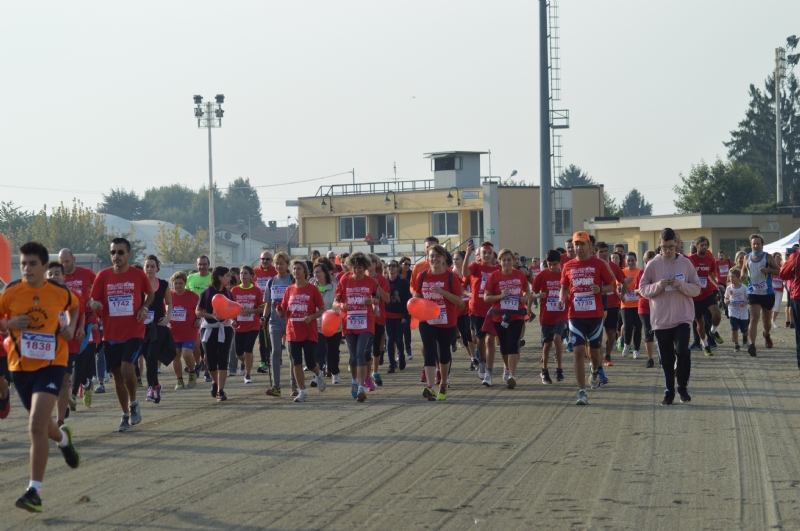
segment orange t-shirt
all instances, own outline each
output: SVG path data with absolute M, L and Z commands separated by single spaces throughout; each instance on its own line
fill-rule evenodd
M 68 342 L 60 335 L 61 327 L 59 312 L 67 312 L 77 307 L 79 301 L 66 286 L 47 280 L 43 286 L 35 289 L 22 280 L 11 283 L 0 296 L 0 316 L 10 318 L 26 314 L 30 320 L 28 328 L 24 330 L 10 330 L 11 346 L 8 352 L 8 369 L 13 372 L 25 371 L 30 372 L 51 366 L 68 366 Z
M 639 300 L 639 296 L 635 294 L 634 287 L 636 277 L 639 271 L 638 268 L 632 270 L 626 267 L 622 272 L 625 278 L 631 277 L 635 278 L 631 282 L 627 284 L 627 289 L 623 296 L 621 303 L 621 308 L 638 308 Z M 621 283 L 617 282 L 617 286 Z
M 410 289 L 412 294 L 416 294 L 415 288 L 417 285 L 419 276 L 425 271 L 430 269 L 430 265 L 427 260 L 424 259 L 414 265 L 412 270 L 411 277 Z

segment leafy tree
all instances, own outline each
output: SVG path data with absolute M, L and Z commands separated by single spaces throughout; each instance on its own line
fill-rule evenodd
M 219 205 L 215 204 L 219 224 L 236 224 L 238 220 L 247 220 L 248 216 L 252 216 L 252 225 L 260 227 L 265 225 L 262 219 L 261 203 L 256 189 L 251 186 L 249 178 L 238 177 L 227 188 L 222 204 Z
M 31 225 L 34 215 L 30 212 L 21 210 L 21 207 L 15 206 L 13 202 L 4 202 L 0 201 L 0 233 L 3 233 L 8 239 L 14 251 L 24 243 L 33 239 Z
M 598 183 L 585 172 L 584 172 L 578 167 L 571 164 L 556 178 L 556 187 L 568 188 L 576 186 L 597 185 Z
M 743 211 L 749 204 L 767 201 L 770 196 L 763 186 L 761 176 L 752 170 L 748 165 L 734 161 L 724 162 L 719 159 L 711 166 L 702 161 L 697 165 L 693 165 L 688 177 L 680 176 L 682 184 L 673 188 L 678 198 L 674 203 L 679 213 L 689 213 L 693 212 L 708 213 L 724 212 L 729 213 L 737 213 Z
M 75 253 L 95 253 L 105 233 L 105 220 L 103 216 L 94 212 L 78 201 L 74 200 L 71 208 L 61 203 L 59 207 L 52 209 L 48 216 L 46 206 L 34 217 L 31 226 L 31 239 L 42 242 L 51 253 L 56 253 L 63 248 L 69 248 Z
M 652 215 L 652 204 L 646 201 L 643 195 L 638 190 L 634 188 L 626 195 L 621 204 L 621 208 L 625 216 L 647 216 Z
M 607 193 L 609 192 L 604 191 L 604 216 L 615 216 L 620 217 L 624 216 L 624 213 L 622 207 L 616 203 L 616 201 Z
M 127 232 L 123 232 L 114 228 L 103 236 L 96 253 L 100 264 L 104 267 L 110 267 L 112 264 L 109 253 L 111 242 L 114 238 L 120 237 L 125 238 L 131 243 L 131 256 L 129 260 L 129 264 L 141 263 L 145 256 L 146 244 L 143 240 L 136 238 L 135 228 L 131 225 L 131 230 Z
M 198 230 L 196 235 L 182 234 L 183 230 L 181 225 L 174 225 L 171 229 L 167 229 L 164 224 L 160 224 L 158 232 L 154 240 L 154 246 L 159 257 L 163 262 L 184 264 L 185 263 L 194 263 L 197 257 L 204 254 L 208 254 L 209 250 L 209 246 L 208 233 L 202 229 Z
M 120 217 L 127 220 L 137 220 L 146 219 L 149 214 L 148 204 L 139 197 L 135 191 L 126 191 L 123 187 L 114 188 L 107 194 L 103 194 L 103 202 L 98 205 L 97 212 L 104 213 Z

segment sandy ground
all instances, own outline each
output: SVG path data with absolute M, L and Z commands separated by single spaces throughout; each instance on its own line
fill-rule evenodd
M 757 359 L 734 351 L 729 339 L 709 358 L 694 352 L 689 404 L 659 407 L 663 391 L 660 371 L 615 353 L 615 366 L 606 370 L 612 384 L 589 393 L 590 407 L 575 407 L 576 388 L 571 359 L 565 363 L 566 382 L 545 386 L 539 381 L 539 326 L 529 326 L 516 390 L 507 390 L 497 369 L 494 388 L 483 387 L 468 366 L 466 351 L 458 349 L 451 391 L 446 402 L 427 402 L 421 395 L 419 355 L 402 374 L 383 375 L 385 383 L 361 405 L 350 398 L 349 385 L 330 386 L 323 394 L 312 388 L 306 404 L 264 397 L 267 375 L 257 375 L 255 385 L 245 387 L 238 376 L 226 388 L 230 401 L 220 404 L 210 398 L 209 383 L 187 391 L 165 391 L 161 405 L 143 404 L 143 422 L 127 435 L 115 432 L 121 414 L 110 384 L 89 411 L 80 404 L 69 420 L 83 458 L 79 470 L 69 470 L 53 444 L 43 491 L 44 514 L 33 515 L 12 506 L 25 489 L 29 473 L 26 415 L 14 397 L 11 415 L 0 424 L 0 529 L 9 529 L 310 529 L 668 529 L 800 529 L 800 415 L 793 329 L 774 332 L 775 349 L 760 348 Z M 165 387 L 172 388 L 174 378 L 164 373 Z

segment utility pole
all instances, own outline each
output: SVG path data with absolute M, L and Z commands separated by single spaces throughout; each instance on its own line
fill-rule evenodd
M 551 179 L 550 126 L 550 114 L 548 62 L 548 43 L 547 0 L 539 0 L 539 49 L 540 71 L 540 256 L 546 256 L 547 251 L 553 248 L 552 229 L 552 216 Z
M 776 48 L 775 69 L 775 103 L 776 125 L 776 176 L 777 180 L 776 193 L 776 202 L 781 203 L 784 197 L 782 169 L 782 147 L 781 124 L 781 111 L 780 104 L 781 90 L 780 92 L 782 78 L 785 74 L 786 66 L 786 57 L 785 48 Z
M 218 93 L 215 97 L 215 103 L 210 102 L 202 103 L 203 98 L 199 95 L 194 95 L 195 111 L 195 117 L 198 122 L 198 128 L 208 128 L 209 170 L 209 254 L 209 260 L 211 268 L 215 267 L 216 253 L 215 236 L 214 197 L 214 189 L 212 163 L 212 150 L 211 129 L 221 127 L 221 122 L 224 112 L 222 105 L 224 102 L 224 95 Z

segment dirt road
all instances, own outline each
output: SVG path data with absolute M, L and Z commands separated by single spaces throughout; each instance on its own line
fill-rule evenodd
M 113 390 L 97 397 L 91 411 L 80 406 L 70 419 L 83 460 L 79 470 L 68 469 L 53 444 L 43 491 L 44 514 L 33 515 L 12 506 L 28 483 L 28 447 L 25 415 L 15 396 L 10 417 L 0 423 L 0 528 L 9 529 L 282 529 L 529 529 L 800 529 L 800 380 L 794 353 L 794 330 L 775 332 L 776 349 L 760 348 L 758 359 L 734 352 L 729 340 L 710 358 L 694 352 L 689 404 L 659 407 L 663 391 L 660 370 L 644 368 L 645 361 L 616 356 L 616 365 L 606 370 L 612 384 L 590 393 L 590 407 L 574 406 L 576 390 L 571 361 L 565 364 L 566 382 L 542 386 L 535 348 L 540 337 L 538 327 L 529 327 L 516 391 L 505 390 L 498 369 L 493 389 L 480 386 L 475 372 L 468 371 L 465 351 L 460 349 L 447 402 L 427 402 L 421 395 L 419 355 L 402 374 L 384 375 L 384 384 L 361 405 L 350 398 L 348 385 L 330 386 L 323 395 L 313 388 L 306 404 L 264 397 L 266 374 L 246 388 L 238 376 L 227 387 L 228 403 L 212 401 L 207 383 L 192 390 L 166 391 L 161 405 L 143 405 L 143 422 L 128 434 L 115 433 L 120 414 Z M 172 378 L 164 374 L 165 387 L 173 387 Z

